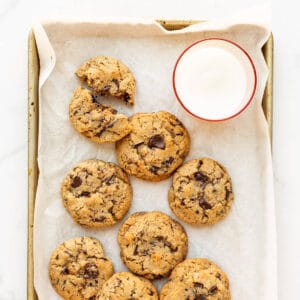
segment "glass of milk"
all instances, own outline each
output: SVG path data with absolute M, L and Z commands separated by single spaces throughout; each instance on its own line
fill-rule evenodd
M 187 111 L 195 117 L 209 121 L 223 121 L 234 117 L 241 113 L 250 103 L 254 95 L 256 88 L 257 79 L 255 67 L 251 58 L 245 50 L 237 44 L 228 40 L 217 38 L 211 38 L 198 41 L 187 47 L 179 57 L 175 65 L 173 73 L 173 85 L 175 94 L 178 100 L 184 108 Z

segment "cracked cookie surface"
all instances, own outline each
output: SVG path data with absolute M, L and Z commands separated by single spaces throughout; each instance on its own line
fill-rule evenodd
M 122 168 L 129 174 L 145 180 L 154 181 L 159 181 L 168 178 L 182 163 L 189 151 L 190 145 L 190 140 L 188 132 L 183 125 L 175 116 L 167 112 L 161 111 L 154 113 L 138 113 L 129 118 L 132 129 L 131 133 L 116 143 L 117 159 Z
M 86 82 L 88 86 L 92 88 L 95 92 L 103 96 L 110 95 L 121 99 L 127 103 L 134 104 L 135 96 L 135 80 L 132 74 L 129 69 L 125 64 L 118 60 L 114 58 L 105 56 L 98 56 L 93 58 L 92 58 L 80 66 L 75 73 L 80 79 L 81 81 Z
M 108 280 L 113 274 L 113 266 L 110 260 L 105 255 L 101 243 L 96 239 L 88 237 L 79 237 L 65 241 L 57 247 L 52 254 L 49 265 L 49 276 L 53 287 L 56 291 L 63 299 L 78 300 L 94 300 L 97 294 L 106 280 Z
M 121 258 L 128 268 L 134 273 L 151 280 L 167 277 L 173 268 L 186 257 L 188 245 L 187 235 L 183 227 L 177 222 L 164 213 L 154 211 L 152 212 L 139 212 L 132 215 L 124 222 L 119 231 L 118 241 L 121 251 Z
M 129 300 L 127 299 L 136 300 L 142 299 L 145 300 L 158 300 L 158 295 L 156 289 L 152 283 L 148 280 L 144 278 L 140 277 L 134 275 L 129 272 L 121 272 L 115 274 L 107 281 L 106 281 L 96 299 L 97 300 Z
M 204 258 L 191 258 L 193 259 L 188 259 L 177 265 L 172 272 L 169 280 L 162 288 L 160 292 L 160 300 L 175 300 L 179 299 L 190 300 L 231 300 L 229 285 L 229 281 L 226 274 L 216 264 L 209 260 Z
M 61 193 L 64 205 L 75 221 L 81 225 L 88 227 L 106 227 L 114 224 L 121 220 L 130 208 L 132 197 L 132 188 L 127 174 L 118 166 L 113 163 L 94 159 L 84 161 L 77 164 L 68 172 L 61 186 Z
M 229 213 L 233 200 L 233 193 L 231 180 L 225 168 L 215 161 L 209 158 L 199 158 L 187 162 L 178 169 L 174 174 L 172 184 L 168 194 L 169 205 L 175 215 L 184 222 L 192 224 L 213 224 L 224 218 Z
M 112 106 L 101 104 L 93 94 L 89 90 L 79 87 L 75 91 L 69 105 L 69 117 L 73 126 L 79 133 L 97 143 L 103 143 L 114 142 L 126 136 L 131 130 L 131 126 L 126 116 L 117 112 Z

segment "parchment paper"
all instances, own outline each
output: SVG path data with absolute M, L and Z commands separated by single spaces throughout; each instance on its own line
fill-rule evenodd
M 50 284 L 47 269 L 50 255 L 57 245 L 67 239 L 84 235 L 97 237 L 104 246 L 106 255 L 112 259 L 116 272 L 127 270 L 119 256 L 119 249 L 116 238 L 120 223 L 109 229 L 90 230 L 82 228 L 74 222 L 63 206 L 60 195 L 60 185 L 66 173 L 73 165 L 82 160 L 93 158 L 116 162 L 114 144 L 98 145 L 79 135 L 70 124 L 68 117 L 68 104 L 74 90 L 79 84 L 74 72 L 79 65 L 91 57 L 98 55 L 106 55 L 118 58 L 127 64 L 134 74 L 137 84 L 136 104 L 131 108 L 118 101 L 110 102 L 120 111 L 129 115 L 138 112 L 148 112 L 166 110 L 177 115 L 190 132 L 192 143 L 187 160 L 205 156 L 218 160 L 226 167 L 232 178 L 235 198 L 231 212 L 224 220 L 212 226 L 192 226 L 182 223 L 187 231 L 189 239 L 189 248 L 188 257 L 208 257 L 220 265 L 229 276 L 233 300 L 277 300 L 276 283 L 276 244 L 271 156 L 267 125 L 261 106 L 261 102 L 268 71 L 260 49 L 270 34 L 266 28 L 254 25 L 237 25 L 226 23 L 207 22 L 175 32 L 168 32 L 155 22 L 139 21 L 129 21 L 110 22 L 98 22 L 46 23 L 42 28 L 36 26 L 35 30 L 41 62 L 40 85 L 40 112 L 38 162 L 40 171 L 36 201 L 34 236 L 34 256 L 35 286 L 40 300 L 59 299 Z M 234 120 L 218 123 L 210 123 L 198 120 L 190 116 L 180 107 L 173 93 L 171 81 L 172 70 L 176 59 L 186 46 L 197 40 L 209 37 L 221 37 L 233 40 L 246 49 L 254 61 L 258 76 L 258 84 L 254 100 L 247 110 Z M 167 191 L 170 185 L 170 179 L 157 183 L 153 183 L 131 178 L 134 194 L 132 206 L 127 216 L 136 211 L 160 210 L 174 216 L 169 209 L 167 201 Z

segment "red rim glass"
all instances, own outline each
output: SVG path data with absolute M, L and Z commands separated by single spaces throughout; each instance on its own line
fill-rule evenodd
M 230 40 L 222 38 L 208 38 L 206 39 L 198 40 L 190 45 L 181 53 L 176 62 L 173 70 L 172 79 L 172 83 L 174 92 L 177 99 L 181 106 L 190 114 L 198 119 L 213 122 L 218 122 L 228 120 L 233 118 L 237 116 L 243 112 L 249 105 L 253 99 L 253 98 L 255 94 L 257 83 L 257 75 L 255 66 L 250 56 L 241 46 L 234 42 Z M 245 105 L 238 111 L 231 115 L 225 118 L 217 119 L 211 119 L 205 118 L 194 113 L 184 105 L 184 102 L 180 98 L 176 88 L 175 77 L 177 67 L 181 59 L 189 49 L 198 44 L 207 41 L 212 41 L 210 40 L 222 41 L 226 42 L 236 47 L 240 50 L 241 50 L 248 60 L 251 66 L 251 68 L 253 72 L 253 76 L 254 82 L 252 91 L 249 100 L 245 101 Z

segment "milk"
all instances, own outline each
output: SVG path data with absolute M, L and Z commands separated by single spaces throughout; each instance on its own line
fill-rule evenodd
M 232 116 L 244 107 L 250 96 L 249 89 L 250 85 L 254 83 L 252 78 L 249 82 L 249 71 L 251 71 L 251 65 L 249 60 L 240 49 L 233 45 L 227 43 L 225 47 L 218 45 L 212 41 L 208 41 L 207 46 L 203 43 L 199 43 L 187 50 L 179 60 L 174 76 L 174 80 L 177 94 L 185 107 L 194 114 L 206 119 L 214 120 L 223 119 Z M 221 41 L 222 44 L 227 42 Z

